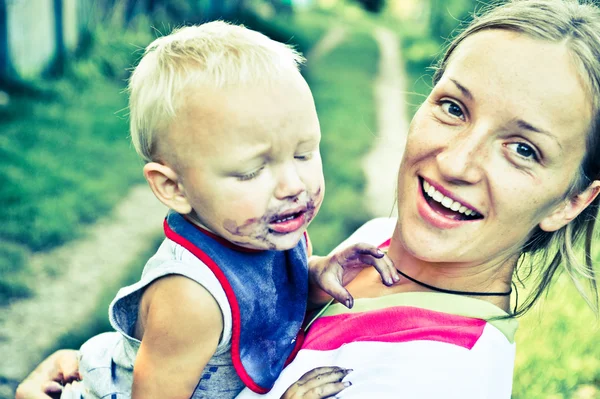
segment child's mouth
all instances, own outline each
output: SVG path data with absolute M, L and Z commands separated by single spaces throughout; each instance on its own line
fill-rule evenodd
M 296 231 L 304 226 L 306 222 L 306 208 L 303 208 L 302 210 L 280 214 L 273 217 L 269 223 L 269 228 L 272 232 L 280 234 L 285 234 L 290 233 Z

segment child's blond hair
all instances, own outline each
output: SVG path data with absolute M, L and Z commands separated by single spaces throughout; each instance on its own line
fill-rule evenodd
M 181 104 L 182 94 L 186 88 L 192 87 L 197 90 L 202 87 L 223 88 L 239 85 L 266 83 L 291 70 L 297 71 L 304 58 L 290 46 L 277 42 L 258 32 L 239 26 L 220 21 L 215 21 L 200 25 L 178 28 L 168 35 L 154 40 L 146 49 L 144 55 L 132 74 L 129 83 L 130 132 L 135 149 L 145 162 L 152 162 L 157 138 L 162 133 L 167 130 Z

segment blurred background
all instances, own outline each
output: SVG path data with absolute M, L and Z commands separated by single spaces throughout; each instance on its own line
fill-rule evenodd
M 363 160 L 378 142 L 386 99 L 376 96 L 376 85 L 387 78 L 391 86 L 398 84 L 394 77 L 401 76 L 401 107 L 408 120 L 431 87 L 430 65 L 454 29 L 484 3 L 473 0 L 0 0 L 0 197 L 2 204 L 0 239 L 0 398 L 12 398 L 15 386 L 41 358 L 59 347 L 77 348 L 89 336 L 109 329 L 106 310 L 117 288 L 137 279 L 145 262 L 161 240 L 160 221 L 165 212 L 159 207 L 146 208 L 146 198 L 130 194 L 145 185 L 141 172 L 142 165 L 129 142 L 125 88 L 129 72 L 153 38 L 170 32 L 173 27 L 217 19 L 242 23 L 280 41 L 294 45 L 309 58 L 303 72 L 313 91 L 323 131 L 322 149 L 327 187 L 325 203 L 309 230 L 317 254 L 326 253 L 376 213 L 366 194 L 368 183 Z M 566 276 L 559 277 L 549 294 L 522 320 L 517 336 L 517 355 L 513 397 L 521 399 L 600 398 L 600 325 Z M 143 218 L 158 214 L 157 223 L 121 238 L 95 230 L 97 225 L 136 224 L 125 216 L 138 213 Z M 125 241 L 139 244 L 125 266 L 110 261 L 122 250 Z M 109 241 L 102 264 L 77 252 L 92 253 L 99 240 Z M 396 165 L 382 171 L 394 178 L 402 149 L 401 143 L 393 148 Z M 79 283 L 93 272 L 112 278 L 95 278 L 94 290 Z M 383 214 L 391 213 L 395 187 L 388 187 Z M 391 53 L 398 63 L 381 62 Z M 380 40 L 382 28 L 391 40 Z M 131 207 L 116 211 L 126 201 Z M 75 312 L 80 306 L 89 309 L 83 313 Z M 400 119 L 402 134 L 407 122 Z M 384 73 L 385 64 L 393 68 Z

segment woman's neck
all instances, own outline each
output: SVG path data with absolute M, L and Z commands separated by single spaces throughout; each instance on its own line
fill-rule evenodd
M 401 277 L 400 281 L 392 287 L 395 292 L 424 292 L 439 291 L 433 288 L 452 292 L 456 291 L 474 293 L 470 296 L 487 301 L 508 312 L 510 307 L 510 295 L 500 295 L 511 290 L 511 279 L 517 259 L 514 257 L 487 264 L 443 263 L 434 263 L 421 260 L 414 257 L 403 247 L 399 240 L 392 239 L 388 251 L 388 255 L 398 270 L 399 270 L 410 278 Z M 476 293 L 498 293 L 499 295 L 483 296 Z

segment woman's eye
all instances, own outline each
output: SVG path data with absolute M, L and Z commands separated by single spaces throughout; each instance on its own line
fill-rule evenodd
M 237 176 L 237 179 L 241 181 L 244 181 L 251 180 L 257 177 L 264 168 L 265 167 L 262 167 L 252 172 L 242 175 Z
M 512 143 L 505 146 L 509 148 L 521 157 L 525 159 L 530 160 L 538 161 L 539 157 L 535 151 L 530 145 L 523 143 Z
M 444 111 L 448 114 L 454 117 L 461 118 L 459 119 L 464 119 L 464 115 L 462 109 L 456 103 L 449 101 L 446 100 L 441 102 L 441 106 Z

